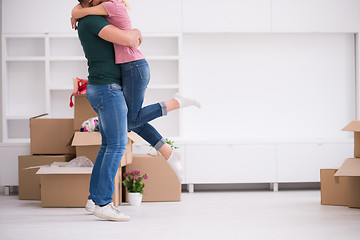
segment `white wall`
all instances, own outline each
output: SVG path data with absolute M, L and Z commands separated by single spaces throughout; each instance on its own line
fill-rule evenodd
M 183 134 L 185 138 L 196 139 L 274 139 L 278 138 L 285 139 L 340 138 L 352 137 L 340 130 L 355 117 L 355 58 L 354 35 L 342 33 L 332 34 L 314 34 L 308 33 L 286 34 L 184 34 L 183 39 L 183 92 L 188 95 L 197 97 L 203 104 L 202 110 L 192 109 L 184 109 Z

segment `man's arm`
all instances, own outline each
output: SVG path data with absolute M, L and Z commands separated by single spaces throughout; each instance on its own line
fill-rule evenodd
M 100 4 L 96 6 L 92 7 L 86 7 L 84 8 L 79 4 L 75 6 L 72 11 L 72 17 L 76 19 L 79 19 L 89 15 L 96 15 L 107 16 L 109 15 L 105 8 Z
M 141 33 L 138 29 L 128 30 L 122 30 L 112 25 L 108 25 L 104 27 L 103 27 L 98 34 L 99 37 L 107 41 L 121 45 L 129 47 L 138 47 L 141 43 L 141 37 L 142 39 Z

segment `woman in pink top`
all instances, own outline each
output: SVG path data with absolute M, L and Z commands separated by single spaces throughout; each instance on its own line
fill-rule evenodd
M 147 123 L 154 119 L 167 114 L 167 112 L 180 108 L 194 105 L 200 107 L 199 103 L 192 99 L 186 98 L 176 93 L 174 98 L 170 100 L 142 107 L 143 102 L 146 89 L 150 79 L 150 73 L 149 66 L 144 56 L 139 49 L 114 44 L 115 56 L 116 63 L 120 65 L 122 77 L 122 89 L 128 108 L 128 130 L 135 132 L 148 142 L 163 155 L 178 177 L 180 183 L 183 178 L 183 174 L 180 153 L 172 150 L 165 140 L 151 124 Z M 72 10 L 72 17 L 78 19 L 90 15 L 101 15 L 105 16 L 109 23 L 123 30 L 128 30 L 132 29 L 131 21 L 127 11 L 127 2 L 120 0 L 79 0 L 79 2 L 84 1 L 88 1 L 94 7 L 84 8 L 79 4 Z

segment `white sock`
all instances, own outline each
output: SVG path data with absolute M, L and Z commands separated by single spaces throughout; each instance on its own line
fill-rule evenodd
M 183 179 L 183 173 L 181 159 L 181 154 L 179 152 L 175 151 L 173 151 L 170 157 L 167 161 L 170 166 L 174 171 L 178 178 L 180 182 L 181 183 Z
M 177 100 L 180 106 L 180 108 L 188 107 L 191 106 L 195 106 L 199 108 L 201 108 L 201 105 L 197 100 L 189 98 L 183 96 L 178 93 L 176 93 L 174 97 L 175 100 Z

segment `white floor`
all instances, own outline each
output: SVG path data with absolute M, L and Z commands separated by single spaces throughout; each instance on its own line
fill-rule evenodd
M 225 239 L 262 240 L 272 239 L 301 240 L 317 239 L 334 240 L 360 240 L 360 209 L 354 209 L 338 206 L 320 206 L 320 191 L 316 190 L 306 191 L 281 191 L 277 192 L 265 191 L 215 192 L 208 192 L 182 193 L 182 202 L 144 203 L 138 208 L 126 205 L 120 208 L 133 218 L 130 222 L 112 222 L 101 220 L 94 216 L 86 213 L 84 209 L 74 208 L 40 208 L 40 201 L 21 201 L 15 196 L 0 196 L 0 240 L 16 239 L 29 240 L 34 239 L 39 240 L 106 239 L 137 239 L 155 240 L 162 239 L 173 240 L 182 239 L 221 240 Z

